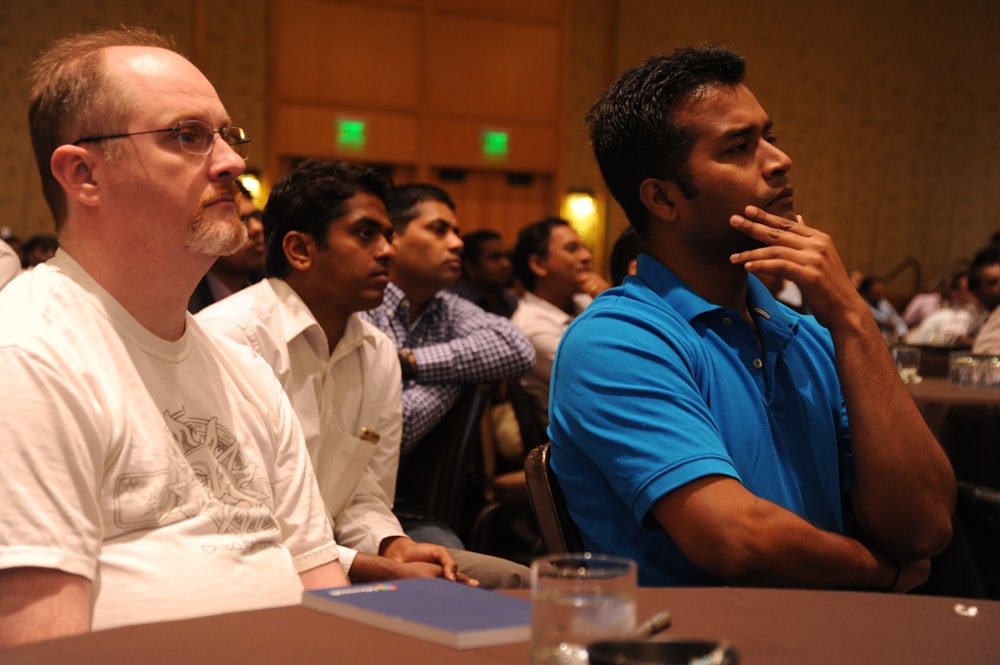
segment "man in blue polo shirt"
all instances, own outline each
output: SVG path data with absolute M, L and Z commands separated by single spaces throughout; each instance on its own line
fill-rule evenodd
M 588 549 L 636 557 L 644 585 L 743 585 L 908 590 L 927 581 L 930 559 L 950 542 L 954 479 L 947 459 L 903 386 L 868 308 L 853 287 L 829 236 L 807 226 L 795 213 L 789 180 L 790 158 L 775 145 L 771 121 L 743 82 L 744 59 L 725 47 L 699 47 L 656 56 L 623 74 L 601 97 L 587 116 L 595 153 L 608 187 L 647 246 L 633 278 L 599 296 L 563 335 L 553 368 L 550 404 L 552 463 Z M 802 316 L 777 302 L 755 275 L 777 275 L 798 285 L 816 318 Z

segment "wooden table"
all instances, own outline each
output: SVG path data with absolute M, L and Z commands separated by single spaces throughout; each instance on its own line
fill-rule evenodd
M 930 428 L 947 452 L 958 479 L 1000 490 L 1000 388 L 962 386 L 949 383 L 947 379 L 930 377 L 916 384 L 908 384 L 909 390 Z
M 639 618 L 644 618 L 663 608 L 673 612 L 673 626 L 660 637 L 728 639 L 739 652 L 744 665 L 794 665 L 1000 663 L 1000 602 L 856 592 L 833 592 L 730 588 L 646 588 L 639 591 Z M 0 664 L 72 663 L 78 665 L 121 663 L 204 665 L 275 663 L 371 665 L 491 665 L 495 664 L 528 665 L 528 643 L 459 651 L 299 607 L 290 607 L 122 628 L 0 651 Z M 976 606 L 976 616 L 962 615 L 955 610 L 956 604 Z

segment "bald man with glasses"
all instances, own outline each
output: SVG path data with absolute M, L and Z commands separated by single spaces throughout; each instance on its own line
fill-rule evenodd
M 56 43 L 34 63 L 29 121 L 44 192 L 61 238 L 57 256 L 0 292 L 0 310 L 20 312 L 0 322 L 0 409 L 6 467 L 0 489 L 0 647 L 112 627 L 298 603 L 303 589 L 347 584 L 298 422 L 270 368 L 244 349 L 207 333 L 185 310 L 192 290 L 216 258 L 241 248 L 247 233 L 238 213 L 234 180 L 244 169 L 249 139 L 233 124 L 210 82 L 165 39 L 142 29 L 121 29 L 71 37 Z

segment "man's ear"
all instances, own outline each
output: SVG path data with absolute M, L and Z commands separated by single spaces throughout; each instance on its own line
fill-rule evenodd
M 537 254 L 530 255 L 528 265 L 530 270 L 538 277 L 545 277 L 547 274 L 547 269 L 545 265 L 545 258 Z
M 299 231 L 288 231 L 282 241 L 282 247 L 287 260 L 292 269 L 301 272 L 305 272 L 311 269 L 315 252 L 317 251 L 316 243 L 310 235 Z
M 647 209 L 653 217 L 670 221 L 675 220 L 678 213 L 674 201 L 676 197 L 682 195 L 679 188 L 672 181 L 653 178 L 646 178 L 640 185 L 640 198 Z
M 54 151 L 50 160 L 50 168 L 54 177 L 58 181 L 65 193 L 68 200 L 74 200 L 86 206 L 95 206 L 99 203 L 100 187 L 95 176 L 95 167 L 97 163 L 97 159 L 91 151 L 83 147 L 65 144 L 60 146 Z

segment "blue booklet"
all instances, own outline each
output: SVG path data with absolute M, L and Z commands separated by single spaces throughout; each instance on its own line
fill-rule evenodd
M 303 606 L 390 631 L 460 649 L 490 646 L 527 641 L 530 637 L 531 605 L 528 599 L 439 579 L 415 578 L 308 591 L 303 592 Z

